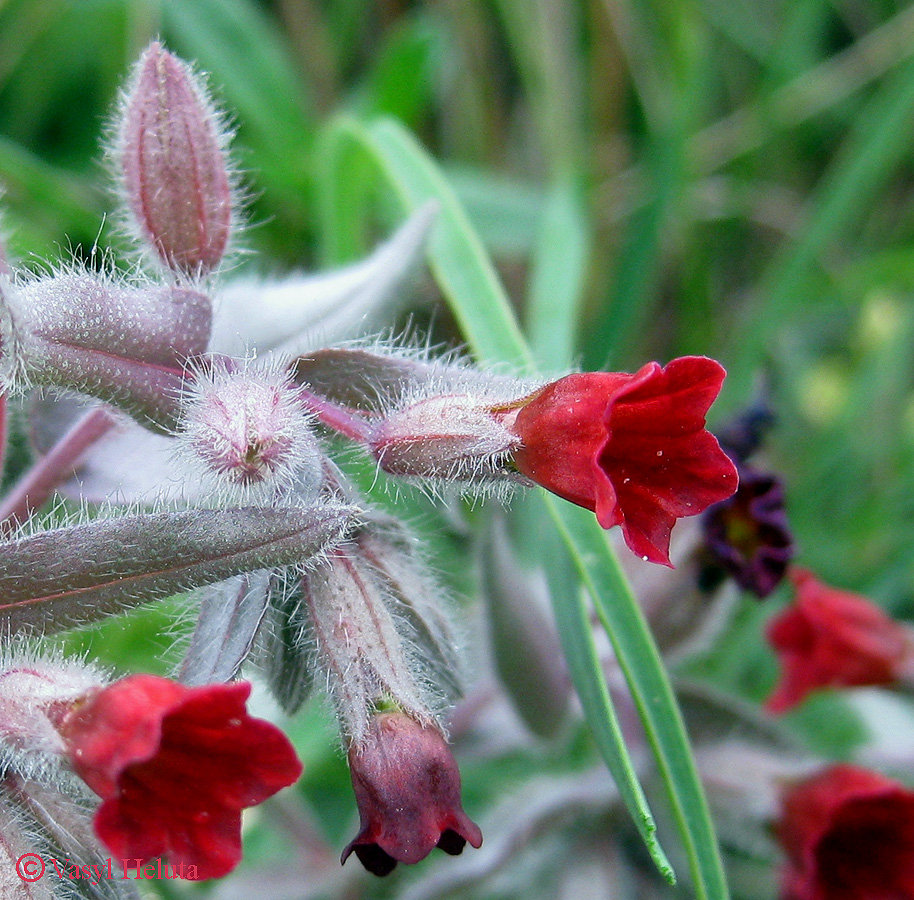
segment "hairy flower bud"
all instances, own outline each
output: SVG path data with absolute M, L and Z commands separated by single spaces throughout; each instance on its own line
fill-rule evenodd
M 359 553 L 357 547 L 332 551 L 326 562 L 306 572 L 302 580 L 304 609 L 323 665 L 327 672 L 328 687 L 335 702 L 343 730 L 355 743 L 363 739 L 374 709 L 390 700 L 419 720 L 431 722 L 435 719 L 421 685 L 420 664 L 398 627 L 389 585 Z
M 179 274 L 193 277 L 212 271 L 222 259 L 230 238 L 232 218 L 232 191 L 224 147 L 228 140 L 203 87 L 185 64 L 154 41 L 141 57 L 122 105 L 113 155 L 122 180 L 123 195 L 142 241 L 148 244 L 166 267 Z
M 322 455 L 310 427 L 311 420 L 299 399 L 299 390 L 284 372 L 269 366 L 223 360 L 199 371 L 189 387 L 179 434 L 184 456 L 212 488 L 246 499 L 260 495 L 271 496 L 293 488 L 301 494 L 314 495 L 320 484 Z
M 452 480 L 481 480 L 494 476 L 511 477 L 509 463 L 512 452 L 520 447 L 520 441 L 498 417 L 484 398 L 468 394 L 451 394 L 430 397 L 408 405 L 384 419 L 379 425 L 371 439 L 371 449 L 383 470 L 395 475 Z
M 119 406 L 145 424 L 167 431 L 174 425 L 187 359 L 205 351 L 209 336 L 212 306 L 207 295 L 180 287 L 134 287 L 119 284 L 112 279 L 79 272 L 65 272 L 49 278 L 36 278 L 3 295 L 0 302 L 6 308 L 7 334 L 0 350 L 6 380 L 75 390 Z
M 389 874 L 399 862 L 410 864 L 421 862 L 436 846 L 452 855 L 460 854 L 468 842 L 476 849 L 482 844 L 482 833 L 463 811 L 460 798 L 460 776 L 456 763 L 440 730 L 435 725 L 421 724 L 399 711 L 374 715 L 362 739 L 352 743 L 348 755 L 352 779 L 361 821 L 359 832 L 342 853 L 342 863 L 354 852 L 369 872 L 381 876 Z

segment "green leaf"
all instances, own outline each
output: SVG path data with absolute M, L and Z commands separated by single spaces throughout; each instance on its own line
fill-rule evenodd
M 696 895 L 700 898 L 726 898 L 728 893 L 711 818 L 690 750 L 682 717 L 652 637 L 637 602 L 602 529 L 589 511 L 546 497 L 554 520 L 568 547 L 584 585 L 593 599 L 597 613 L 613 645 L 617 660 L 627 682 L 668 792 L 673 813 L 688 856 Z
M 340 118 L 334 122 L 324 141 L 326 163 L 330 168 L 331 190 L 340 184 L 346 190 L 347 177 L 337 164 L 352 149 L 346 146 L 355 142 L 371 157 L 406 210 L 414 210 L 430 199 L 436 199 L 441 209 L 429 243 L 430 265 L 474 353 L 482 359 L 512 363 L 528 368 L 531 364 L 530 353 L 491 262 L 450 186 L 433 161 L 410 133 L 393 120 L 382 118 L 365 125 L 350 118 Z
M 567 577 L 561 565 L 555 565 L 550 558 L 547 573 L 555 618 L 570 675 L 597 745 L 648 849 L 664 878 L 671 884 L 675 883 L 675 874 L 656 838 L 656 826 L 628 754 L 619 748 L 626 747 L 605 679 L 594 639 L 593 630 L 584 594 L 579 583 Z M 555 504 L 549 503 L 549 512 L 555 517 Z
M 789 320 L 808 305 L 810 277 L 819 271 L 820 256 L 834 247 L 835 242 L 850 235 L 852 228 L 871 212 L 871 203 L 892 172 L 908 157 L 909 135 L 914 118 L 914 62 L 907 60 L 878 90 L 857 115 L 854 128 L 838 152 L 833 163 L 821 180 L 809 205 L 811 212 L 796 241 L 790 244 L 775 258 L 758 289 L 762 301 L 753 317 L 735 336 L 740 346 L 731 355 L 732 363 L 729 367 L 728 400 L 731 405 L 745 402 L 752 391 L 753 379 L 775 336 Z
M 574 359 L 576 330 L 582 297 L 589 250 L 587 225 L 581 199 L 574 183 L 568 179 L 558 179 L 547 194 L 530 279 L 526 309 L 526 322 L 531 346 L 540 369 L 546 372 L 558 371 L 569 366 Z

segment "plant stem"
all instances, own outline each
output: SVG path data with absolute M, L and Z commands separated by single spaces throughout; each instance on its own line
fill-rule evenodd
M 56 487 L 72 474 L 89 448 L 112 429 L 116 423 L 114 416 L 104 407 L 97 407 L 84 415 L 68 430 L 55 446 L 29 469 L 0 504 L 0 532 L 7 533 L 23 522 L 50 497 Z
M 344 436 L 361 443 L 367 443 L 373 427 L 365 418 L 363 414 L 344 406 L 333 403 L 325 398 L 306 389 L 300 389 L 299 396 L 311 412 L 315 414 L 322 424 Z

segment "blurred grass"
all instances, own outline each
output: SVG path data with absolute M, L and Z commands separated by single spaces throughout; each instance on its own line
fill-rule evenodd
M 379 112 L 400 120 L 432 151 L 493 259 L 540 365 L 553 370 L 575 362 L 633 370 L 647 359 L 699 352 L 721 359 L 732 374 L 714 415 L 716 424 L 749 400 L 759 377 L 765 375 L 779 419 L 766 455 L 786 479 L 801 561 L 838 586 L 865 591 L 897 614 L 914 619 L 914 203 L 914 155 L 909 148 L 914 114 L 914 9 L 886 0 L 807 0 L 752 4 L 609 0 L 498 0 L 489 4 L 288 0 L 9 0 L 0 7 L 0 180 L 5 188 L 4 236 L 11 255 L 27 264 L 56 256 L 60 247 L 92 247 L 108 202 L 100 191 L 97 141 L 125 67 L 155 33 L 206 71 L 220 100 L 236 121 L 239 163 L 251 183 L 249 247 L 276 267 L 323 265 L 356 257 L 371 241 L 358 206 L 375 204 L 371 173 L 354 171 L 344 190 L 328 199 L 321 184 L 328 149 L 316 139 L 331 119 L 356 122 Z M 766 609 L 740 616 L 717 648 L 692 666 L 695 673 L 754 699 L 762 697 L 775 672 L 759 633 Z M 461 338 L 441 319 L 436 336 L 457 343 Z M 854 743 L 852 722 L 835 739 L 842 749 Z M 816 723 L 832 714 L 809 711 Z

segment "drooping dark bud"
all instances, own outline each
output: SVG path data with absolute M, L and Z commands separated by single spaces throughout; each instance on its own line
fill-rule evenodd
M 374 715 L 362 740 L 353 743 L 348 754 L 352 780 L 360 815 L 361 826 L 358 834 L 343 851 L 342 863 L 354 852 L 366 869 L 378 876 L 389 875 L 398 862 L 413 864 L 423 860 L 436 846 L 452 855 L 459 855 L 467 843 L 477 849 L 482 843 L 482 833 L 463 811 L 460 796 L 460 777 L 457 765 L 443 736 L 436 726 L 421 724 L 404 713 L 392 712 Z

